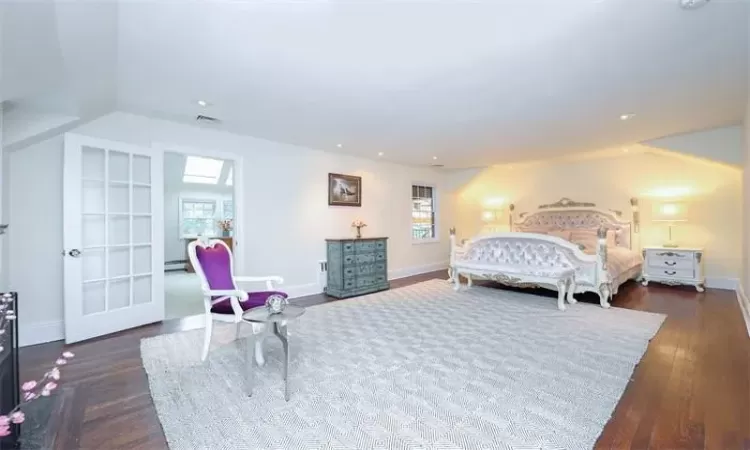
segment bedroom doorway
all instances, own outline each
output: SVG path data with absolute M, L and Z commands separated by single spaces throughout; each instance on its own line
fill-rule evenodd
M 187 247 L 190 242 L 202 237 L 223 240 L 233 252 L 236 246 L 235 181 L 235 160 L 180 152 L 166 151 L 164 155 L 164 188 L 165 304 L 165 319 L 169 320 L 205 314 L 200 280 L 188 258 Z

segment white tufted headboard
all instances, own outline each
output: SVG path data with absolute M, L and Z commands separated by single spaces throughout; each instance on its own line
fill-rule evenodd
M 616 242 L 619 247 L 632 248 L 632 241 L 633 223 L 621 219 L 621 211 L 598 209 L 594 203 L 574 201 L 568 198 L 564 198 L 553 204 L 541 205 L 534 213 L 520 213 L 516 221 L 511 216 L 512 231 L 527 232 L 546 232 L 564 229 L 598 229 L 602 227 L 616 231 Z M 633 199 L 630 204 L 637 205 L 637 200 Z M 511 204 L 511 211 L 515 208 Z

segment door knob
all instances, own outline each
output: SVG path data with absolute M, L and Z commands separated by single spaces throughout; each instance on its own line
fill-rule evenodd
M 77 257 L 81 255 L 81 254 L 80 250 L 76 249 L 73 249 L 68 252 L 69 257 L 70 256 L 73 257 Z

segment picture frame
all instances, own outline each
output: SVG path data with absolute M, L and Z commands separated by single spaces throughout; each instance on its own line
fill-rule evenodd
M 328 202 L 329 206 L 342 206 L 361 207 L 362 193 L 362 177 L 349 175 L 333 173 L 328 173 Z

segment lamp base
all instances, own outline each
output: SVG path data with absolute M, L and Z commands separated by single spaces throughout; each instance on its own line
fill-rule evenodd
M 676 243 L 671 241 L 663 244 L 661 245 L 665 248 L 677 248 L 680 246 Z

